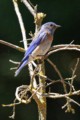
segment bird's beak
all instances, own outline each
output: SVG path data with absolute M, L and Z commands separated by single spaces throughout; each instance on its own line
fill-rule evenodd
M 56 29 L 57 28 L 61 27 L 61 25 L 56 25 Z

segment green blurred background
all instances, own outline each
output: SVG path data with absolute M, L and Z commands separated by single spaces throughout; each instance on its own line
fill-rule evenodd
M 72 40 L 76 40 L 73 42 L 76 44 L 80 44 L 80 0 L 66 0 L 68 1 L 62 0 L 31 0 L 31 1 L 34 5 L 38 4 L 38 11 L 46 13 L 47 15 L 43 22 L 44 23 L 49 21 L 53 21 L 56 23 L 61 25 L 63 27 L 56 31 L 53 45 L 60 44 L 69 44 Z M 14 76 L 14 71 L 15 70 L 11 71 L 10 70 L 11 67 L 15 67 L 15 65 L 9 62 L 9 58 L 15 61 L 20 61 L 22 58 L 24 54 L 6 46 L 0 44 L 0 92 L 0 120 L 9 120 L 8 116 L 12 114 L 12 108 L 2 108 L 1 104 L 7 104 L 12 103 L 15 97 L 15 91 L 16 87 L 21 85 L 24 84 L 29 84 L 29 76 L 27 67 L 26 66 L 22 72 L 21 70 L 21 74 L 16 78 Z M 18 42 L 23 39 L 22 38 L 20 29 L 16 15 L 14 9 L 12 2 L 12 0 L 0 0 L 0 39 L 1 39 L 23 47 L 22 43 Z M 65 101 L 64 99 L 60 99 L 56 100 L 47 99 L 48 105 L 48 109 L 47 120 L 54 120 L 52 119 L 58 120 L 62 119 L 63 120 L 80 120 L 80 107 L 76 106 L 77 105 L 72 104 L 76 112 L 74 115 L 70 113 L 65 113 L 61 108 L 62 105 L 64 105 Z M 62 74 L 64 78 L 69 77 L 71 77 L 71 68 L 73 68 L 76 62 L 76 57 L 80 57 L 80 53 L 75 51 L 62 51 L 50 56 L 50 59 L 54 61 L 54 62 L 58 67 Z M 36 102 L 32 101 L 33 102 L 27 105 L 20 105 L 16 107 L 16 116 L 15 120 L 38 120 L 38 116 Z M 33 17 L 22 3 L 19 3 L 21 13 L 22 13 L 23 18 L 27 34 L 28 38 L 29 37 L 28 33 L 31 31 L 34 32 L 34 28 Z M 50 65 L 46 62 L 46 73 L 50 78 L 55 79 L 59 79 L 57 75 L 54 70 L 52 70 Z M 79 75 L 80 69 L 80 63 L 76 72 L 77 76 L 74 83 L 76 89 L 80 89 L 80 73 Z M 52 91 L 62 92 L 62 87 L 59 85 L 55 85 L 52 89 Z M 74 99 L 80 102 L 80 97 L 75 96 Z M 27 69 L 27 74 L 23 74 L 26 73 L 26 72 Z

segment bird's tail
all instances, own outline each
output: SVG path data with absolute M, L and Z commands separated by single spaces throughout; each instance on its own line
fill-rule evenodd
M 21 70 L 17 69 L 14 76 L 17 77 Z
M 15 72 L 15 76 L 14 74 L 15 77 L 18 76 L 18 75 L 20 72 L 24 67 L 26 65 L 26 61 L 22 62 L 24 63 L 21 63 L 17 70 Z

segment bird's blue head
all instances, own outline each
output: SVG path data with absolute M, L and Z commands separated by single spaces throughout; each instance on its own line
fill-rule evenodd
M 46 30 L 45 29 L 51 32 L 51 34 L 54 34 L 55 30 L 60 27 L 62 26 L 55 24 L 57 23 L 52 22 L 48 22 L 44 24 L 43 24 L 41 28 L 42 30 Z

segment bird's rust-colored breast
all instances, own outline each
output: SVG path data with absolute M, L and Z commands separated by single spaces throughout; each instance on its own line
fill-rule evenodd
M 47 36 L 49 41 L 52 41 L 53 39 L 53 35 L 52 35 L 48 32 L 47 31 Z

